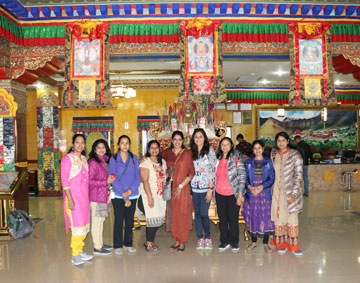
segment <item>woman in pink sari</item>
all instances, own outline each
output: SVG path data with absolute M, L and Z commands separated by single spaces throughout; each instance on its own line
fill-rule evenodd
M 70 227 L 72 234 L 71 240 L 72 256 L 72 265 L 79 265 L 84 263 L 84 261 L 92 259 L 94 257 L 83 252 L 84 242 L 87 234 L 90 230 L 90 212 L 88 186 L 88 165 L 85 156 L 85 136 L 81 134 L 75 134 L 72 139 L 72 146 L 67 155 L 64 156 L 61 162 L 61 179 L 63 188 L 64 206 L 63 204 L 66 229 L 67 233 Z

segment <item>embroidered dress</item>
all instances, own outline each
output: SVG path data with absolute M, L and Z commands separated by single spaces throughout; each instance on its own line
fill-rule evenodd
M 166 207 L 166 201 L 163 200 L 162 195 L 163 189 L 165 184 L 166 176 L 166 163 L 163 159 L 162 165 L 155 163 L 148 157 L 145 161 L 140 164 L 140 168 L 145 168 L 149 170 L 149 184 L 151 192 L 154 202 L 154 207 L 150 208 L 148 204 L 148 199 L 144 187 L 142 182 L 140 185 L 139 191 L 143 201 L 144 211 L 145 209 L 146 225 L 148 227 L 160 227 L 164 222 Z
M 61 160 L 61 179 L 63 187 L 63 191 L 64 205 L 63 203 L 66 229 L 67 232 L 71 227 L 72 235 L 75 236 L 84 236 L 90 231 L 90 211 L 88 185 L 88 165 L 85 157 L 83 155 L 80 159 L 76 153 L 69 153 Z M 68 201 L 65 192 L 66 189 L 70 189 L 75 205 L 75 209 L 71 211 L 68 207 Z
M 274 165 L 275 173 L 276 177 L 274 185 L 272 201 L 271 217 L 275 224 L 275 234 L 274 239 L 272 242 L 276 247 L 278 249 L 287 249 L 291 251 L 299 251 L 299 237 L 298 214 L 296 213 L 289 214 L 288 211 L 286 201 L 287 203 L 283 181 L 283 177 L 284 167 L 288 158 L 289 150 L 282 154 L 277 154 L 274 161 Z
M 249 200 L 245 200 L 244 205 L 242 210 L 242 214 L 245 219 L 245 226 L 248 231 L 252 237 L 264 237 L 265 233 L 272 234 L 274 230 L 274 224 L 271 220 L 271 200 L 267 200 L 265 190 L 262 190 L 260 194 L 256 195 L 251 194 Z M 263 160 L 255 160 L 255 173 L 253 185 L 255 187 L 263 184 Z

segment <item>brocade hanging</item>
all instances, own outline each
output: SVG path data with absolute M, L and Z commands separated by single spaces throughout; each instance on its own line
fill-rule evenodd
M 303 105 L 313 106 L 330 105 L 336 104 L 336 95 L 334 87 L 333 76 L 331 69 L 329 67 L 332 63 L 330 44 L 331 39 L 330 24 L 320 23 L 297 23 L 295 24 L 289 24 L 289 32 L 290 66 L 291 66 L 290 75 L 290 81 L 289 104 L 294 106 Z
M 222 24 L 217 21 L 197 17 L 189 21 L 184 21 L 180 23 L 180 70 L 179 93 L 179 102 L 204 103 L 219 103 L 226 101 L 225 86 L 223 76 L 223 69 L 222 62 L 223 62 L 221 45 L 222 39 Z

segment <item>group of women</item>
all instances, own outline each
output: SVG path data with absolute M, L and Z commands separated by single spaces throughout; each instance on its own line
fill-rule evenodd
M 180 252 L 184 251 L 192 225 L 192 210 L 195 210 L 195 225 L 197 237 L 196 249 L 212 249 L 212 244 L 208 211 L 211 200 L 216 202 L 219 220 L 220 236 L 219 251 L 224 251 L 231 248 L 234 252 L 239 250 L 239 212 L 241 207 L 247 229 L 251 236 L 251 243 L 246 249 L 250 251 L 256 248 L 258 236 L 263 238 L 265 252 L 273 252 L 268 243 L 270 238 L 280 254 L 289 250 L 301 256 L 298 240 L 298 214 L 302 209 L 302 193 L 301 189 L 302 169 L 302 157 L 297 151 L 289 148 L 290 137 L 284 132 L 278 133 L 275 138 L 277 148 L 272 151 L 271 158 L 263 157 L 264 145 L 259 139 L 252 143 L 253 157 L 243 162 L 241 153 L 234 149 L 233 141 L 228 136 L 221 139 L 216 153 L 211 147 L 205 131 L 199 128 L 194 131 L 190 143 L 190 149 L 185 149 L 183 132 L 177 131 L 173 132 L 171 146 L 162 152 L 159 143 L 155 140 L 148 142 L 146 156 L 140 160 L 130 150 L 131 140 L 125 134 L 118 139 L 119 151 L 112 157 L 106 140 L 98 140 L 93 144 L 88 162 L 84 156 L 85 138 L 81 133 L 74 135 L 71 148 L 61 163 L 61 177 L 64 190 L 64 211 L 66 228 L 71 230 L 72 263 L 76 266 L 93 257 L 83 252 L 84 240 L 90 228 L 90 207 L 91 209 L 91 231 L 94 244 L 94 254 L 103 255 L 111 254 L 112 248 L 118 256 L 122 254 L 122 248 L 131 253 L 136 252 L 132 240 L 132 231 L 136 206 L 146 217 L 146 239 L 144 246 L 146 251 L 155 252 L 159 250 L 159 246 L 155 243 L 156 232 L 166 218 L 166 230 L 170 231 L 175 240 L 169 249 Z M 103 244 L 103 223 L 111 210 L 110 201 L 115 212 L 113 246 Z M 162 195 L 167 182 L 171 182 L 172 193 L 170 200 L 164 200 Z

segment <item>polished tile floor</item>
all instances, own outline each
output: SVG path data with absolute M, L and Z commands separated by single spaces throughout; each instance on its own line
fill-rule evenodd
M 230 250 L 221 253 L 216 249 L 219 242 L 219 234 L 217 225 L 211 225 L 214 248 L 211 252 L 200 252 L 195 250 L 196 232 L 192 231 L 185 252 L 181 254 L 170 252 L 168 248 L 172 243 L 171 236 L 162 229 L 158 231 L 157 242 L 162 250 L 155 254 L 146 253 L 142 245 L 145 237 L 145 227 L 134 231 L 134 246 L 139 250 L 134 254 L 123 253 L 123 255 L 97 256 L 90 262 L 80 267 L 75 267 L 71 265 L 70 236 L 65 234 L 61 198 L 30 198 L 30 211 L 33 217 L 43 219 L 36 225 L 37 240 L 32 237 L 16 241 L 0 241 L 0 282 L 38 283 L 47 282 L 55 283 L 60 282 L 167 282 L 171 283 L 234 282 L 315 282 L 340 283 L 360 282 L 360 193 L 315 192 L 305 199 L 304 210 L 300 217 L 300 243 L 304 254 L 300 259 L 291 254 L 280 255 L 276 253 L 266 254 L 260 242 L 255 250 L 251 252 L 245 251 L 245 241 L 241 235 L 240 252 L 234 253 Z M 105 243 L 112 243 L 112 217 L 105 222 L 104 233 Z M 86 240 L 85 252 L 91 252 L 93 247 L 90 233 Z M 244 226 L 240 224 L 241 231 Z

